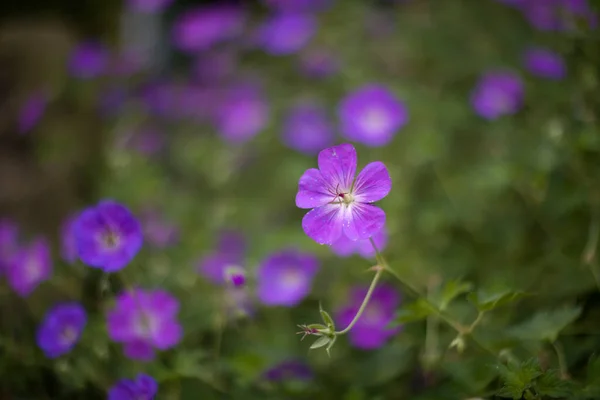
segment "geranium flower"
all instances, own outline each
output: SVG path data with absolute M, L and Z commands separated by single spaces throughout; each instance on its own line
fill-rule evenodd
M 56 358 L 70 352 L 77 343 L 86 324 L 87 316 L 85 310 L 81 304 L 73 302 L 59 303 L 47 312 L 37 332 L 37 344 L 43 351 L 48 358 Z
M 155 379 L 148 375 L 144 374 L 138 374 L 134 380 L 128 379 L 122 379 L 109 389 L 108 396 L 108 400 L 151 400 L 155 398 L 158 390 L 158 385 Z
M 37 239 L 29 245 L 19 249 L 15 252 L 8 263 L 7 274 L 8 283 L 19 296 L 23 297 L 27 297 L 37 288 L 40 283 L 49 279 L 52 272 L 52 261 L 48 242 L 44 239 Z

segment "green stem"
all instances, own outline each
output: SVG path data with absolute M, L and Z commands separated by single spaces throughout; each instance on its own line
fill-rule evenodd
M 555 342 L 551 342 L 551 344 L 554 349 L 556 353 L 559 365 L 560 374 L 562 379 L 569 379 L 569 375 L 567 366 L 566 361 L 564 350 L 561 344 L 557 341 L 553 341 Z

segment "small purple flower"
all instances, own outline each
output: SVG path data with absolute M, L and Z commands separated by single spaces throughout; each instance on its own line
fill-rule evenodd
M 6 219 L 0 219 L 0 276 L 8 268 L 9 262 L 18 248 L 18 227 L 13 221 Z
M 189 10 L 180 16 L 176 21 L 173 30 L 173 39 L 175 47 L 182 51 L 191 53 L 207 49 L 218 43 L 235 38 L 242 33 L 244 28 L 246 17 L 243 9 L 229 5 L 214 5 L 197 7 Z
M 40 92 L 38 92 L 31 95 L 24 103 L 20 110 L 18 118 L 18 131 L 22 134 L 29 132 L 39 123 L 45 113 L 48 102 L 47 96 Z
M 163 11 L 172 4 L 175 0 L 127 0 L 127 4 L 130 10 L 142 13 L 158 13 Z
M 288 147 L 307 154 L 315 154 L 319 151 L 327 147 L 332 145 L 335 139 L 334 129 L 324 109 L 315 103 L 303 103 L 293 107 L 290 111 L 284 123 L 283 134 L 283 141 Z
M 523 57 L 524 64 L 528 71 L 534 75 L 543 78 L 555 80 L 560 80 L 566 76 L 566 66 L 562 57 L 558 54 L 548 49 L 537 47 L 533 47 L 526 50 Z
M 367 239 L 382 229 L 385 223 L 385 211 L 371 204 L 386 197 L 391 189 L 391 179 L 385 165 L 380 161 L 368 163 L 355 179 L 357 163 L 356 149 L 350 144 L 342 144 L 321 151 L 318 156 L 318 169 L 309 169 L 300 177 L 296 203 L 297 207 L 311 210 L 303 217 L 302 226 L 306 234 L 318 243 L 331 245 L 344 234 L 351 240 Z
M 144 235 L 147 241 L 152 245 L 157 248 L 163 249 L 173 245 L 179 240 L 179 229 L 172 223 L 164 218 L 165 217 L 155 209 L 147 209 L 142 213 L 141 217 Z
M 102 44 L 95 42 L 90 41 L 79 44 L 73 51 L 70 56 L 68 67 L 70 74 L 76 78 L 83 79 L 93 79 L 105 73 L 109 65 L 110 55 L 107 49 Z
M 144 374 L 138 374 L 135 380 L 127 379 L 122 379 L 109 389 L 108 396 L 108 400 L 153 400 L 158 392 L 158 385 L 155 379 L 148 375 Z
M 61 253 L 62 257 L 67 263 L 72 264 L 76 262 L 78 258 L 78 254 L 77 243 L 75 233 L 75 228 L 79 213 L 75 213 L 67 217 L 63 223 L 61 227 L 60 235 L 61 239 Z
M 259 28 L 257 32 L 257 41 L 259 46 L 268 54 L 277 56 L 293 54 L 300 50 L 307 45 L 315 34 L 317 29 L 317 23 L 315 17 L 309 14 L 295 13 L 290 13 L 287 12 L 275 14 L 268 19 Z
M 396 310 L 400 303 L 400 295 L 393 287 L 387 284 L 383 284 L 375 288 L 370 301 L 356 324 L 349 333 L 349 340 L 352 345 L 358 348 L 366 350 L 378 348 L 384 345 L 387 340 L 399 332 L 402 328 L 387 328 L 394 318 Z M 336 316 L 336 322 L 341 327 L 346 327 L 352 320 L 355 316 L 367 292 L 367 288 L 360 287 L 353 290 L 350 296 L 350 304 L 339 311 Z
M 339 59 L 332 50 L 321 48 L 313 48 L 303 52 L 298 56 L 300 57 L 299 64 L 299 68 L 302 73 L 308 77 L 318 79 L 322 79 L 327 78 L 336 74 L 341 70 L 341 64 Z
M 215 122 L 218 132 L 224 139 L 233 144 L 243 144 L 265 129 L 269 120 L 270 114 L 269 105 L 260 90 L 253 85 L 237 85 L 226 90 L 215 113 Z
M 167 292 L 162 290 L 145 290 L 137 288 L 124 292 L 117 296 L 114 308 L 107 315 L 107 326 L 110 339 L 116 342 L 123 343 L 124 347 L 124 354 L 129 358 L 144 361 L 151 361 L 155 355 L 155 349 L 164 350 L 174 347 L 182 338 L 183 330 L 176 317 L 179 311 L 179 303 L 177 299 Z
M 296 381 L 306 382 L 314 379 L 314 372 L 307 363 L 301 360 L 285 360 L 275 365 L 268 369 L 263 373 L 263 377 L 267 380 L 273 382 Z
M 115 272 L 125 267 L 135 256 L 141 248 L 143 240 L 142 230 L 139 222 L 125 206 L 111 200 L 103 200 L 98 204 L 83 211 L 78 217 L 75 227 L 75 233 L 79 258 L 86 264 L 92 267 L 99 268 L 107 272 Z
M 369 239 L 364 239 L 353 241 L 343 234 L 338 240 L 334 242 L 331 246 L 332 251 L 337 255 L 341 257 L 347 257 L 353 254 L 357 253 L 365 258 L 370 259 L 375 257 L 375 251 Z M 379 251 L 383 250 L 387 244 L 388 237 L 386 229 L 384 228 L 372 236 L 372 238 Z
M 245 250 L 245 241 L 242 235 L 238 232 L 226 230 L 220 233 L 216 251 L 201 259 L 198 264 L 197 272 L 213 283 L 219 285 L 231 283 L 234 286 L 242 286 L 245 282 L 245 274 L 242 267 Z
M 36 239 L 31 244 L 16 251 L 9 261 L 7 271 L 7 277 L 9 284 L 18 295 L 22 297 L 27 297 L 37 288 L 40 283 L 49 279 L 52 272 L 52 261 L 48 242 L 44 239 Z
M 370 84 L 359 88 L 343 99 L 339 106 L 338 112 L 341 124 L 342 134 L 347 138 L 369 146 L 383 146 L 389 143 L 395 135 L 408 121 L 408 112 L 405 105 L 388 89 L 381 85 Z
M 310 292 L 313 279 L 319 268 L 319 263 L 317 258 L 311 254 L 301 252 L 294 250 L 283 250 L 283 251 L 273 254 L 264 260 L 259 268 L 257 277 L 258 283 L 257 294 L 260 301 L 264 304 L 270 306 L 280 306 L 291 307 L 300 303 Z
M 521 79 L 517 74 L 510 71 L 498 70 L 493 70 L 486 73 L 481 77 L 471 95 L 470 102 L 477 114 L 486 119 L 490 120 L 494 120 L 503 116 L 515 114 L 521 108 L 524 94 L 524 87 Z
M 77 343 L 86 324 L 87 319 L 87 315 L 85 310 L 81 304 L 73 302 L 59 303 L 47 312 L 37 332 L 37 344 L 43 351 L 48 358 L 56 358 L 61 356 L 70 352 Z

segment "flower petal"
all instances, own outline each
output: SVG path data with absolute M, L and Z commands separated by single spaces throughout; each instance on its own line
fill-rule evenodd
M 342 224 L 343 218 L 342 207 L 337 204 L 329 204 L 315 208 L 307 213 L 303 218 L 302 225 L 303 229 L 308 236 L 320 244 L 326 244 L 330 245 L 340 237 L 342 233 Z
M 368 239 L 383 228 L 386 219 L 385 212 L 381 209 L 373 205 L 361 203 L 353 203 L 349 208 L 350 212 L 343 213 L 343 223 L 344 233 L 352 240 Z
M 392 185 L 389 173 L 385 165 L 381 162 L 376 161 L 368 164 L 359 174 L 356 180 L 354 188 L 354 194 L 356 202 L 361 202 L 368 203 L 380 200 L 388 195 Z
M 335 198 L 332 192 L 335 188 L 330 187 L 323 177 L 319 170 L 313 168 L 307 170 L 302 176 L 299 181 L 298 188 L 298 192 L 296 196 L 296 207 L 307 209 L 321 206 L 330 202 Z
M 318 156 L 318 165 L 323 178 L 331 187 L 335 188 L 339 186 L 339 189 L 346 191 L 350 189 L 356 172 L 357 160 L 357 156 L 355 148 L 350 144 L 342 144 L 321 151 Z
M 138 360 L 143 362 L 147 362 L 152 361 L 155 357 L 155 353 L 153 348 L 147 342 L 140 340 L 134 340 L 124 344 L 123 351 L 125 356 L 133 360 Z

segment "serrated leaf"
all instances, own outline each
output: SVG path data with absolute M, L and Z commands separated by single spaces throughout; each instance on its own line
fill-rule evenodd
M 544 374 L 537 379 L 535 385 L 536 392 L 541 395 L 553 398 L 572 398 L 576 385 L 570 380 L 561 379 L 559 371 L 555 370 L 547 370 Z
M 453 280 L 446 283 L 442 289 L 439 295 L 439 300 L 438 302 L 440 310 L 444 311 L 453 300 L 457 297 L 472 290 L 472 284 L 468 282 L 464 282 L 456 280 Z
M 515 301 L 527 295 L 526 293 L 521 291 L 514 291 L 507 289 L 503 290 L 495 291 L 485 291 L 471 292 L 467 297 L 468 300 L 474 304 L 479 311 L 489 311 Z
M 435 314 L 436 310 L 428 303 L 424 299 L 420 299 L 416 301 L 405 306 L 398 311 L 394 320 L 395 324 L 400 324 L 417 321 L 424 319 L 430 315 Z
M 326 345 L 330 342 L 330 338 L 326 336 L 320 336 L 310 347 L 310 349 L 315 349 L 320 348 Z
M 532 387 L 534 380 L 542 374 L 540 367 L 536 359 L 533 358 L 520 364 L 511 364 L 505 365 L 501 364 L 497 366 L 499 372 L 504 385 L 496 394 L 501 397 L 510 397 L 516 400 L 521 398 L 526 390 Z
M 571 308 L 566 308 L 558 310 L 538 312 L 530 319 L 510 329 L 509 332 L 512 336 L 522 340 L 537 340 L 541 341 L 546 340 L 551 342 L 555 341 L 562 330 L 578 318 L 582 310 L 580 307 L 575 307 Z

